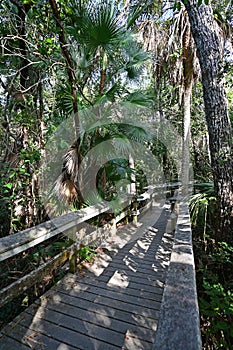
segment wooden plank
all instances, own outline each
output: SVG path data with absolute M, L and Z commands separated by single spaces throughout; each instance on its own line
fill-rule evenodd
M 130 284 L 132 283 L 136 283 L 142 285 L 144 285 L 145 288 L 156 287 L 164 287 L 164 283 L 165 283 L 164 279 L 152 278 L 151 277 L 149 278 L 145 277 L 145 275 L 139 277 L 138 275 L 137 277 L 132 275 L 131 277 L 130 275 Z M 111 278 L 114 278 L 113 273 L 112 271 L 106 271 L 97 278 L 101 281 L 106 281 L 110 283 L 111 283 Z M 115 272 L 118 273 L 118 276 L 121 276 L 122 280 L 126 280 L 128 275 L 121 272 L 117 271 Z
M 164 273 L 156 274 L 149 274 L 149 273 L 145 275 L 144 273 L 135 273 L 125 269 L 119 269 L 117 270 L 113 268 L 109 267 L 106 271 L 105 270 L 101 276 L 100 277 L 100 281 L 103 274 L 109 277 L 109 279 L 116 273 L 120 275 L 125 278 L 129 279 L 129 282 L 133 281 L 139 283 L 143 283 L 146 285 L 151 284 L 161 286 L 165 283 L 166 278 L 166 274 Z
M 104 324 L 100 325 L 97 325 L 92 322 L 85 321 L 74 316 L 71 308 L 72 314 L 59 313 L 56 310 L 46 309 L 43 308 L 37 312 L 33 319 L 33 322 L 36 323 L 36 327 L 37 329 L 37 324 L 41 324 L 43 326 L 44 324 L 49 325 L 51 329 L 59 327 L 63 329 L 63 332 L 66 332 L 67 330 L 74 331 L 73 336 L 83 339 L 83 335 L 91 341 L 92 338 L 99 341 L 103 342 L 107 342 L 112 345 L 119 346 L 119 344 L 123 343 L 124 333 L 120 333 L 116 330 L 108 329 Z M 56 337 L 56 330 L 55 333 L 53 331 L 53 336 Z M 76 346 L 78 344 L 76 340 Z M 84 341 L 87 342 L 87 340 Z
M 99 305 L 103 305 L 114 308 L 114 309 L 123 310 L 127 311 L 127 312 L 136 314 L 141 315 L 145 315 L 147 316 L 145 317 L 158 319 L 159 314 L 159 310 L 153 309 L 145 309 L 145 308 L 126 301 L 117 300 L 104 296 L 97 295 L 87 292 L 81 296 L 73 295 L 72 294 L 74 293 L 67 294 L 69 293 L 63 292 L 59 290 L 59 293 L 62 298 L 63 302 L 73 302 L 75 306 L 76 305 L 77 305 L 84 300 L 92 302 Z
M 84 310 L 101 315 L 100 318 L 104 315 L 115 319 L 121 321 L 140 327 L 147 328 L 155 331 L 157 326 L 157 319 L 153 313 L 153 317 L 148 317 L 147 310 L 146 310 L 140 315 L 139 310 L 132 312 L 123 308 L 116 307 L 112 304 L 102 302 L 102 304 L 94 303 L 86 299 L 80 298 L 75 298 L 66 294 L 56 292 L 54 294 L 50 292 L 50 294 L 48 293 L 44 296 L 41 299 L 42 306 L 54 308 L 59 307 L 60 304 L 69 305 L 74 308 L 81 308 Z
M 139 253 L 138 247 L 132 247 L 128 253 L 126 253 L 123 251 L 119 252 L 116 257 L 114 255 L 114 260 L 123 260 L 126 256 L 126 258 L 130 256 L 131 260 L 136 260 L 137 263 L 153 264 L 153 262 L 156 264 L 162 263 L 160 264 L 167 264 L 169 261 L 172 248 L 172 244 L 169 243 L 169 247 L 165 247 L 165 249 L 164 250 L 162 246 L 158 251 L 151 251 L 146 253 L 148 254 L 143 254 Z
M 107 273 L 109 271 L 122 271 L 123 274 L 127 274 L 129 276 L 139 276 L 139 278 L 143 275 L 145 278 L 145 275 L 154 277 L 155 275 L 159 277 L 159 278 L 163 278 L 164 277 L 166 273 L 167 267 L 161 267 L 162 259 L 160 260 L 160 264 L 155 264 L 157 265 L 153 266 L 153 263 L 147 264 L 143 264 L 143 268 L 139 265 L 127 263 L 124 263 L 123 259 L 118 261 L 113 260 L 110 263 L 103 266 L 102 267 L 102 268 L 106 268 L 105 269 L 104 273 Z M 97 267 L 97 268 L 101 268 L 101 266 L 101 264 L 96 263 Z M 96 270 L 94 268 L 90 270 L 92 271 Z M 145 261 L 143 260 L 142 264 Z M 169 255 L 170 257 L 170 253 L 169 251 Z
M 147 284 L 141 283 L 141 281 L 140 280 L 132 281 L 131 279 L 130 283 L 130 287 L 136 289 L 134 290 L 148 291 L 152 293 L 161 291 L 161 293 L 162 293 L 164 285 L 163 283 L 157 283 L 157 284 L 153 282 L 152 284 L 148 283 Z M 109 276 L 103 275 L 103 274 L 99 276 L 98 277 L 98 281 L 100 282 L 107 283 L 105 284 L 109 283 Z M 86 278 L 89 280 L 89 277 Z
M 129 215 L 129 210 L 127 209 L 128 210 L 124 211 L 118 215 L 116 216 L 115 221 L 117 224 L 119 222 L 127 216 Z
M 164 274 L 166 272 L 167 268 L 168 267 L 162 266 L 161 267 L 161 262 L 152 263 L 156 260 L 151 260 L 149 264 L 148 261 L 143 261 L 143 266 L 138 265 L 130 261 L 128 262 L 125 258 L 125 261 L 120 259 L 115 259 L 108 265 L 115 269 L 119 269 L 120 268 L 129 270 L 136 274 L 139 273 L 148 274 L 146 273 L 153 274 L 158 273 L 158 275 Z
M 158 301 L 155 296 L 154 300 L 149 300 L 134 296 L 135 295 L 121 293 L 118 291 L 106 290 L 105 288 L 101 288 L 96 286 L 91 286 L 80 283 L 79 283 L 76 289 L 74 286 L 72 289 L 64 289 L 64 285 L 62 286 L 57 287 L 57 290 L 63 292 L 67 292 L 69 295 L 77 297 L 81 297 L 85 298 L 86 294 L 94 295 L 96 299 L 97 298 L 102 297 L 106 297 L 113 300 L 122 301 L 133 305 L 152 309 L 159 310 L 160 308 L 161 300 L 161 296 Z
M 130 282 L 130 284 L 128 288 L 120 288 L 122 287 L 112 285 L 98 280 L 99 279 L 93 278 L 82 278 L 84 279 L 80 279 L 76 282 L 71 284 L 70 286 L 66 284 L 66 279 L 64 282 L 60 283 L 65 290 L 69 290 L 69 288 L 74 288 L 72 289 L 78 288 L 82 289 L 94 286 L 100 288 L 111 291 L 117 291 L 121 293 L 122 294 L 139 297 L 143 299 L 161 301 L 162 296 L 163 292 L 163 288 L 159 287 L 153 287 L 153 292 L 142 288 L 141 284 L 136 284 L 132 286 Z
M 153 341 L 154 331 L 150 329 L 143 327 L 143 325 L 137 326 L 124 320 L 119 320 L 115 318 L 112 314 L 103 309 L 97 312 L 99 310 L 91 311 L 83 307 L 81 303 L 80 306 L 76 306 L 65 304 L 61 302 L 55 303 L 48 302 L 45 306 L 40 306 L 36 313 L 44 314 L 47 320 L 47 310 L 51 310 L 56 312 L 60 314 L 61 322 L 65 322 L 62 315 L 69 315 L 73 318 L 72 322 L 69 322 L 70 325 L 76 322 L 76 319 L 89 322 L 99 326 L 103 328 L 103 330 L 107 327 L 108 329 L 116 331 L 116 329 L 118 333 L 126 334 L 129 330 L 135 334 L 136 334 L 139 339 L 147 339 L 151 342 Z M 103 331 L 96 337 L 102 340 L 105 338 L 105 333 L 102 334 Z M 28 308 L 26 312 L 33 314 L 34 312 L 33 308 Z M 61 323 L 57 321 L 57 319 L 53 317 L 53 320 L 56 320 L 60 326 Z
M 0 349 L 3 350 L 9 350 L 13 349 L 18 350 L 29 350 L 32 348 L 30 347 L 25 345 L 12 338 L 6 336 L 2 336 L 1 338 L 0 336 Z
M 44 320 L 49 321 L 53 327 L 60 327 L 64 329 L 64 333 L 68 329 L 78 333 L 77 336 L 82 335 L 86 336 L 90 339 L 93 338 L 102 342 L 105 342 L 118 347 L 122 345 L 124 342 L 125 335 L 127 331 L 127 327 L 122 327 L 121 331 L 117 328 L 113 329 L 113 327 L 109 328 L 108 326 L 110 320 L 105 318 L 108 323 L 104 324 L 103 319 L 98 323 L 93 322 L 94 318 L 94 314 L 88 321 L 86 315 L 82 318 L 80 318 L 80 314 L 74 312 L 74 308 L 70 307 L 62 313 L 60 308 L 56 310 L 41 308 L 37 311 L 36 315 L 33 320 L 33 322 L 44 324 Z M 119 321 L 117 325 L 122 326 Z
M 167 260 L 165 261 L 162 259 L 158 259 L 155 255 L 155 253 L 151 253 L 150 255 L 147 254 L 143 259 L 139 258 L 138 258 L 130 254 L 123 254 L 115 256 L 112 262 L 111 263 L 112 266 L 124 266 L 129 268 L 136 272 L 137 271 L 142 271 L 146 269 L 146 265 L 154 271 L 162 271 L 160 272 L 166 271 L 166 270 L 169 265 L 169 259 L 165 259 Z M 171 247 L 169 250 L 167 247 L 167 251 L 170 256 L 171 252 Z M 139 266 L 142 264 L 144 267 Z
M 69 350 L 69 345 L 76 349 L 89 350 L 97 349 L 110 350 L 120 349 L 120 346 L 112 345 L 111 342 L 111 338 L 105 340 L 105 342 L 102 341 L 93 337 L 92 336 L 92 329 L 88 327 L 88 323 L 84 323 L 82 328 L 85 334 L 81 333 L 78 328 L 82 323 L 77 324 L 77 329 L 73 318 L 73 324 L 68 324 L 63 323 L 60 325 L 63 319 L 59 318 L 58 324 L 55 319 L 51 322 L 44 318 L 37 317 L 37 315 L 34 316 L 30 314 L 24 313 L 24 317 L 20 321 L 20 325 L 26 328 L 35 333 L 40 340 L 40 337 L 46 335 L 50 339 L 54 340 L 58 343 L 61 342 L 67 344 Z M 50 349 L 48 341 L 49 340 L 43 341 L 45 349 Z M 122 342 L 120 338 L 118 343 Z M 73 329 L 70 328 L 72 325 Z M 110 332 L 111 334 L 114 332 Z M 90 326 L 93 327 L 93 325 Z
M 163 260 L 168 254 L 168 257 L 171 253 L 172 247 L 172 242 L 170 243 L 166 245 L 168 246 L 164 246 L 161 244 L 162 245 L 157 248 L 157 250 L 151 247 L 149 251 L 145 252 L 136 244 L 126 252 L 126 251 L 123 250 L 118 253 L 112 258 L 115 260 L 120 260 L 127 259 L 127 258 L 134 262 L 138 264 L 151 264 L 155 263 L 156 264 L 162 263 L 165 261 Z M 155 242 L 154 241 L 153 246 L 155 245 L 159 243 L 160 242 Z
M 32 321 L 31 315 L 26 325 L 27 326 L 23 326 L 17 322 L 12 322 L 10 325 L 10 330 L 6 328 L 3 329 L 3 332 L 7 332 L 0 339 L 0 349 L 2 350 L 10 339 L 14 340 L 16 347 L 9 348 L 5 350 L 18 350 L 18 345 L 20 342 L 19 349 L 21 345 L 22 346 L 22 350 L 30 349 L 37 350 L 52 350 L 63 349 L 72 350 L 76 350 L 79 348 L 75 347 L 68 347 L 66 343 L 62 341 L 58 341 L 47 335 L 45 330 L 41 333 L 29 328 L 29 326 Z M 10 337 L 6 334 L 10 332 Z M 25 313 L 23 317 L 27 317 Z
M 134 349 L 151 350 L 151 346 L 152 346 L 151 342 L 147 342 L 147 340 L 145 339 L 142 340 L 137 337 L 134 336 L 136 335 L 129 331 L 130 332 L 127 332 L 124 343 L 122 347 L 123 350 L 130 350 Z

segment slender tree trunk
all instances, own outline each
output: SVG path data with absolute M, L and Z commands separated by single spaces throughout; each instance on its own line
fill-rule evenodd
M 106 72 L 103 68 L 101 71 L 101 76 L 99 90 L 99 94 L 102 94 L 104 88 L 105 82 L 105 76 Z
M 131 179 L 131 184 L 129 186 L 129 193 L 135 195 L 136 195 L 136 178 L 134 173 L 133 173 L 135 170 L 135 165 L 134 160 L 131 153 L 130 155 L 129 153 L 129 159 L 128 157 L 129 164 L 129 168 L 133 171 L 130 177 Z
M 191 135 L 190 131 L 191 111 L 191 100 L 192 88 L 192 84 L 189 84 L 191 85 L 185 87 L 185 89 L 183 97 L 183 144 L 182 161 L 182 183 L 184 187 L 186 190 L 190 180 L 190 139 Z
M 73 98 L 73 108 L 74 114 L 77 114 L 78 112 L 77 96 L 76 89 L 76 78 L 74 68 L 74 63 L 71 56 L 69 51 L 64 29 L 62 24 L 61 21 L 60 15 L 56 1 L 57 0 L 49 0 L 49 1 L 53 14 L 57 27 L 59 30 L 59 40 L 62 53 L 63 56 L 66 62 L 66 65 L 71 89 L 71 93 Z
M 187 12 L 185 10 L 184 15 L 185 30 L 182 38 L 183 50 L 183 66 L 184 82 L 183 105 L 183 137 L 182 172 L 182 183 L 184 187 L 184 193 L 186 193 L 188 189 L 188 185 L 190 180 L 190 145 L 191 133 L 190 129 L 191 117 L 191 101 L 193 81 L 194 59 L 193 40 L 191 35 L 190 26 L 187 16 Z
M 207 5 L 203 4 L 198 7 L 198 0 L 187 0 L 185 6 L 189 16 L 192 34 L 196 44 L 202 75 L 202 80 L 205 108 L 206 118 L 209 135 L 209 141 L 214 182 L 215 189 L 218 202 L 218 211 L 216 221 L 217 225 L 216 230 L 216 240 L 224 240 L 230 243 L 233 243 L 233 222 L 232 218 L 233 202 L 233 184 L 232 139 L 232 131 L 228 111 L 228 104 L 225 91 L 223 77 L 223 58 L 222 39 L 220 29 L 214 19 L 212 8 L 211 4 Z
M 103 52 L 102 55 L 102 64 L 100 80 L 99 90 L 99 94 L 102 94 L 105 86 L 106 69 L 107 65 L 107 56 L 105 52 Z
M 29 76 L 29 68 L 28 66 L 29 62 L 27 58 L 26 37 L 26 15 L 30 8 L 30 5 L 22 4 L 18 2 L 15 3 L 17 3 L 18 13 L 18 34 L 20 39 L 19 40 L 19 45 L 21 57 L 21 61 L 20 82 L 20 87 L 23 93 L 25 91 L 29 84 L 30 87 Z

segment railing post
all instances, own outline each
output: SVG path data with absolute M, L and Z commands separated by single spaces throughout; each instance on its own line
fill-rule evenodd
M 71 251 L 69 255 L 69 269 L 70 273 L 75 273 L 77 270 L 77 246 L 76 243 L 74 247 Z
M 116 222 L 115 218 L 111 220 L 110 223 L 110 236 L 112 236 L 116 234 L 117 229 Z
M 138 209 L 137 211 L 138 207 L 137 197 L 136 195 L 133 199 L 133 205 L 132 216 L 133 220 L 132 220 L 134 225 L 137 225 L 138 221 Z

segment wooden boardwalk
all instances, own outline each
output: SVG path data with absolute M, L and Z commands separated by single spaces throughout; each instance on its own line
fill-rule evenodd
M 169 210 L 155 207 L 147 212 L 139 222 L 139 226 L 126 225 L 119 229 L 116 235 L 101 246 L 94 263 L 83 269 L 75 275 L 69 274 L 6 327 L 2 331 L 0 338 L 0 350 L 24 350 L 28 349 L 43 350 L 71 350 L 75 349 L 90 350 L 109 350 L 118 349 L 141 350 L 151 349 L 156 331 L 167 270 L 169 263 L 173 240 L 173 235 L 168 228 Z

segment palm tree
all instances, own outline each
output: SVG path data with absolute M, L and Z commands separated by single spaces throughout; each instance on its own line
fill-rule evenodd
M 126 28 L 126 24 L 119 20 L 120 14 L 116 7 L 114 2 L 100 2 L 97 4 L 91 1 L 85 4 L 73 4 L 73 10 L 78 14 L 77 19 L 68 31 L 76 43 L 77 48 L 70 51 L 66 48 L 66 55 L 69 54 L 69 61 L 72 57 L 72 66 L 69 64 L 69 68 L 76 76 L 69 80 L 74 82 L 78 81 L 78 93 L 92 104 L 98 104 L 102 101 L 107 100 L 113 101 L 117 95 L 122 92 L 127 95 L 127 91 L 121 83 L 121 80 L 125 80 L 124 75 L 126 74 L 128 79 L 133 79 L 139 75 L 148 56 L 140 47 L 133 37 L 129 29 Z M 78 140 L 71 147 L 68 152 L 64 157 L 63 171 L 56 184 L 56 191 L 63 199 L 69 203 L 75 202 L 82 206 L 83 199 L 81 193 L 82 181 L 79 170 L 83 155 L 83 146 L 90 150 L 90 142 L 87 146 L 86 139 L 90 138 L 90 135 L 82 135 L 80 132 Z M 91 136 L 92 147 L 95 139 L 99 140 L 109 134 L 110 130 L 100 130 L 96 128 Z M 103 187 L 106 187 L 106 174 L 104 168 L 102 174 Z M 75 56 L 80 64 L 82 61 L 82 65 L 78 66 L 75 62 Z M 67 42 L 62 36 L 63 43 Z M 55 12 L 55 17 L 59 19 L 58 16 Z M 55 0 L 50 0 L 51 4 Z M 79 83 L 82 78 L 83 83 Z M 88 92 L 87 87 L 90 87 Z M 90 86 L 93 85 L 94 89 Z
M 158 107 L 159 113 L 162 109 L 161 102 L 162 100 L 161 93 L 165 88 L 166 84 L 169 83 L 173 86 L 179 104 L 182 108 L 183 120 L 183 141 L 182 182 L 184 186 L 188 185 L 190 177 L 190 126 L 191 104 L 192 87 L 199 74 L 198 64 L 193 40 L 190 29 L 190 26 L 185 8 L 182 5 L 180 11 L 171 13 L 171 8 L 165 8 L 161 15 L 156 12 L 148 5 L 146 9 L 146 17 L 141 19 L 139 30 L 146 48 L 152 51 L 154 55 L 154 60 L 153 71 L 155 82 L 155 88 L 158 95 Z

